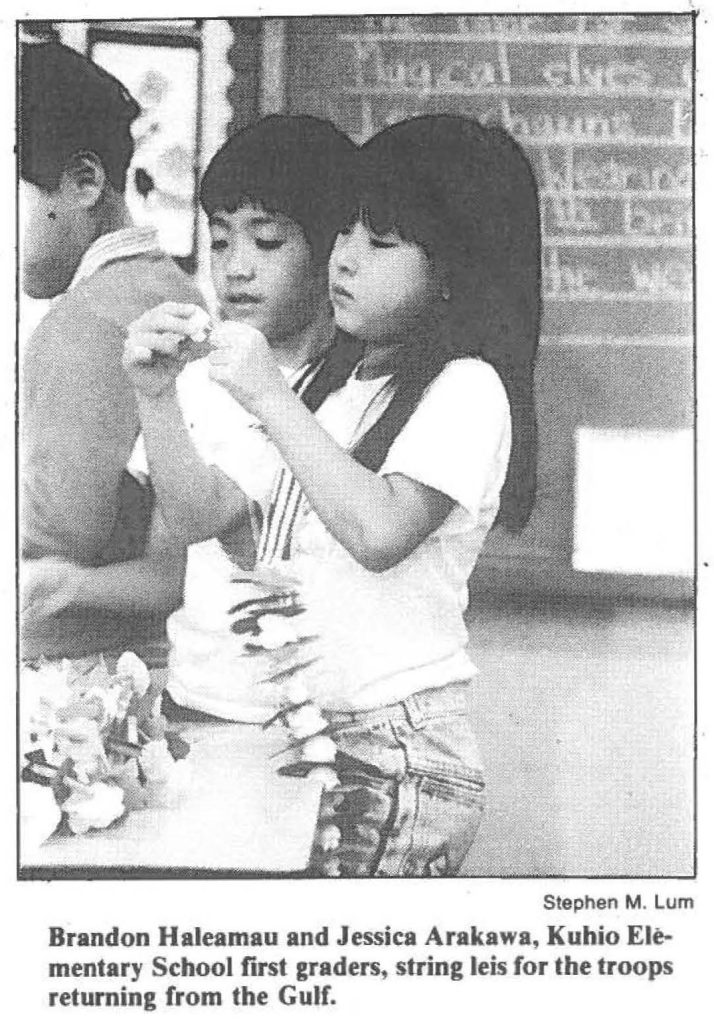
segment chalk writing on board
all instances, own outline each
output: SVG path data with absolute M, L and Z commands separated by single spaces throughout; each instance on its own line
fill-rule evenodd
M 545 296 L 556 297 L 569 297 L 590 295 L 598 290 L 598 278 L 597 269 L 587 264 L 569 265 L 563 262 L 559 253 L 554 249 L 545 254 L 542 272 Z
M 560 59 L 522 61 L 517 65 L 518 77 L 512 68 L 507 47 L 503 44 L 492 54 L 475 47 L 471 53 L 462 49 L 453 54 L 423 46 L 407 48 L 383 45 L 382 41 L 351 38 L 354 62 L 354 82 L 346 84 L 345 91 L 372 89 L 382 91 L 414 90 L 426 94 L 498 90 L 501 95 L 564 95 L 585 97 L 604 95 L 674 98 L 686 96 L 691 69 L 688 64 L 682 65 L 653 57 L 648 64 L 641 60 L 629 61 L 602 53 L 598 50 L 586 57 L 578 46 L 569 46 Z
M 588 33 L 601 34 L 607 37 L 615 37 L 626 34 L 637 26 L 636 15 L 611 15 L 604 17 L 593 16 L 563 17 L 557 21 L 552 16 L 542 15 L 509 15 L 497 16 L 466 15 L 455 18 L 455 27 L 458 34 L 478 33 L 483 31 L 500 32 L 528 38 L 543 33 L 553 36 L 560 34 L 553 29 L 558 24 L 562 31 L 572 30 L 580 36 Z
M 560 88 L 572 85 L 576 86 L 585 85 L 594 91 L 603 90 L 631 90 L 636 91 L 646 89 L 654 84 L 654 76 L 642 62 L 610 62 L 606 64 L 582 64 L 579 50 L 573 49 L 566 60 L 551 61 L 541 68 L 542 77 L 549 86 Z
M 574 261 L 564 260 L 561 253 L 553 248 L 545 254 L 543 265 L 544 298 L 552 300 L 572 300 L 627 301 L 648 300 L 687 302 L 691 300 L 692 277 L 690 265 L 686 261 L 673 258 L 656 258 L 651 261 L 636 259 L 630 260 L 620 268 L 615 282 L 598 266 L 579 257 Z
M 540 196 L 544 201 L 544 221 L 549 230 L 569 234 L 587 234 L 591 236 L 584 244 L 650 244 L 651 239 L 660 240 L 663 244 L 688 245 L 692 232 L 691 204 L 687 197 L 673 197 L 655 193 L 640 195 L 626 191 L 603 193 L 595 197 L 572 190 L 561 189 L 542 191 Z M 556 245 L 560 238 L 556 234 L 549 240 Z
M 593 208 L 584 198 L 577 197 L 572 194 L 561 193 L 552 196 L 552 204 L 557 228 L 572 232 L 597 232 L 601 231 L 601 226 L 595 215 Z
M 673 133 L 675 138 L 681 139 L 683 143 L 691 144 L 692 138 L 692 106 L 690 100 L 686 100 L 676 99 L 673 104 Z
M 671 304 L 661 325 L 685 324 L 674 308 L 692 304 L 691 144 L 692 21 L 690 17 L 622 15 L 412 16 L 334 20 L 330 44 L 341 55 L 323 85 L 319 62 L 302 87 L 304 99 L 363 141 L 387 124 L 422 113 L 450 112 L 470 114 L 483 122 L 503 124 L 525 146 L 539 182 L 542 208 L 544 297 L 551 330 L 572 325 L 562 304 L 610 305 L 612 322 L 640 329 L 639 312 L 623 320 L 625 306 Z M 578 329 L 589 329 L 581 310 Z
M 692 231 L 692 221 L 691 210 L 688 205 L 679 209 L 670 205 L 665 208 L 654 209 L 650 207 L 643 200 L 635 203 L 628 200 L 625 205 L 624 231 L 626 235 L 640 235 L 645 234 L 668 238 L 675 237 L 683 238 L 689 241 Z
M 361 91 L 370 86 L 394 89 L 415 89 L 423 92 L 434 91 L 450 91 L 461 88 L 476 89 L 498 85 L 505 86 L 510 82 L 510 66 L 498 61 L 483 60 L 473 55 L 457 56 L 450 60 L 436 62 L 425 57 L 409 59 L 387 55 L 380 44 L 375 41 L 365 42 L 359 39 L 354 42 L 356 81 L 354 88 Z
M 546 236 L 543 240 L 543 245 L 557 245 L 561 247 L 595 247 L 609 249 L 625 248 L 630 249 L 643 248 L 647 249 L 676 248 L 688 248 L 690 243 L 687 237 L 662 236 L 650 234 L 632 232 L 628 235 L 592 235 L 585 238 L 578 236 Z
M 673 116 L 669 111 L 665 128 L 645 123 L 635 125 L 630 108 L 619 107 L 615 110 L 574 112 L 570 109 L 563 112 L 544 111 L 542 105 L 530 110 L 512 106 L 507 97 L 493 96 L 494 102 L 482 104 L 470 113 L 484 123 L 501 123 L 528 149 L 538 150 L 546 148 L 574 146 L 580 149 L 597 149 L 627 148 L 640 157 L 646 149 L 658 150 L 687 151 L 691 150 L 691 133 L 674 135 Z M 364 89 L 343 89 L 336 95 L 326 95 L 319 90 L 306 90 L 305 99 L 311 112 L 330 118 L 345 128 L 357 142 L 364 142 L 382 127 L 424 112 L 436 113 L 464 110 L 463 104 L 437 107 L 420 104 L 418 96 L 408 98 L 391 92 L 377 98 Z M 345 97 L 350 101 L 346 104 L 341 100 Z
M 636 140 L 636 134 L 629 110 L 620 110 L 612 113 L 556 114 L 548 112 L 538 112 L 531 114 L 513 112 L 508 100 L 503 100 L 500 109 L 502 123 L 517 137 L 524 139 L 581 142 Z
M 686 300 L 691 300 L 692 290 L 692 275 L 690 265 L 674 259 L 656 261 L 645 265 L 637 261 L 631 261 L 630 268 L 635 289 L 639 293 L 646 293 L 650 299 L 672 294 Z
M 431 16 L 385 16 L 364 18 L 360 36 L 376 35 L 410 41 L 453 39 L 459 41 L 504 39 L 516 43 L 584 42 L 593 41 L 624 45 L 687 46 L 691 44 L 691 20 L 685 15 L 658 16 L 616 15 L 572 15 L 568 16 L 548 15 L 467 15 L 463 16 L 435 18 Z
M 610 144 L 614 142 L 636 146 L 646 145 L 663 146 L 683 146 L 691 144 L 691 139 L 673 126 L 670 134 L 655 136 L 641 135 L 634 126 L 631 110 L 621 109 L 611 112 L 589 112 L 584 114 L 541 112 L 515 112 L 506 97 L 500 104 L 500 122 L 517 137 L 532 144 L 556 142 L 569 142 L 579 144 Z
M 535 170 L 540 175 L 543 185 L 542 193 L 547 194 L 550 190 L 585 191 L 621 194 L 623 190 L 666 195 L 674 192 L 686 200 L 691 198 L 691 164 L 689 160 L 677 160 L 666 162 L 659 157 L 650 162 L 645 155 L 633 155 L 631 159 L 624 155 L 598 157 L 589 153 L 575 153 L 571 148 L 558 155 L 551 150 L 541 150 L 535 162 Z

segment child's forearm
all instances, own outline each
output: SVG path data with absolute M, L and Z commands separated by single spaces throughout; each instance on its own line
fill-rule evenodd
M 140 418 L 152 482 L 163 519 L 170 534 L 186 545 L 219 536 L 237 524 L 248 512 L 247 499 L 237 484 L 214 466 L 207 465 L 197 452 L 183 419 L 175 388 L 156 396 L 137 395 Z
M 113 612 L 136 613 L 170 613 L 181 605 L 183 598 L 183 585 L 185 569 L 185 549 L 176 548 L 135 560 L 95 568 L 76 565 L 67 565 L 67 593 L 66 608 L 94 608 Z
M 257 412 L 269 435 L 300 483 L 314 511 L 332 535 L 364 567 L 373 571 L 382 571 L 395 565 L 410 553 L 445 517 L 453 503 L 443 495 L 405 477 L 384 477 L 363 467 L 335 442 L 288 387 L 270 389 L 261 400 Z

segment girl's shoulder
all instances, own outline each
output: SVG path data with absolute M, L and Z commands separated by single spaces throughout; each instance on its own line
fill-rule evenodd
M 459 357 L 448 362 L 426 390 L 424 396 L 434 400 L 440 399 L 446 402 L 465 402 L 472 403 L 476 401 L 481 405 L 487 403 L 493 406 L 495 410 L 508 410 L 508 399 L 504 385 L 498 373 L 490 363 L 478 357 Z

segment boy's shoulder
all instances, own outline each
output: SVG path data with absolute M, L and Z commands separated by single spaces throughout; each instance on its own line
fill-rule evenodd
M 197 286 L 188 275 L 181 270 L 170 256 L 158 251 L 115 260 L 104 265 L 66 294 L 72 305 L 84 305 L 96 315 L 124 327 L 147 310 L 167 301 L 191 303 L 205 307 L 205 299 Z

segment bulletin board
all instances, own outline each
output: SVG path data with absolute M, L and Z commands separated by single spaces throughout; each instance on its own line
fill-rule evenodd
M 657 573 L 578 572 L 573 566 L 577 430 L 670 432 L 691 429 L 693 416 L 693 226 L 692 222 L 693 128 L 692 94 L 694 18 L 686 15 L 397 16 L 286 19 L 286 103 L 288 112 L 328 117 L 360 142 L 386 124 L 420 113 L 458 113 L 505 125 L 522 144 L 531 161 L 540 188 L 543 236 L 543 320 L 537 384 L 540 442 L 538 500 L 531 522 L 519 537 L 493 532 L 478 573 L 492 587 L 686 594 L 692 583 L 659 578 Z
M 185 21 L 109 22 L 91 23 L 86 38 L 88 56 L 120 80 L 138 102 L 141 112 L 132 126 L 135 149 L 127 177 L 126 201 L 134 223 L 157 229 L 161 246 L 189 273 L 195 272 L 197 263 L 199 141 L 202 116 L 201 105 L 202 78 L 200 33 L 194 23 Z

